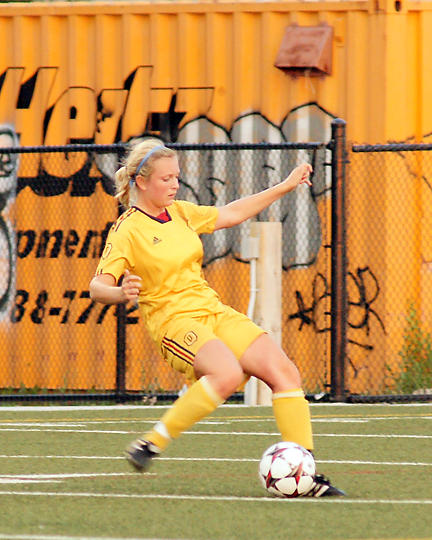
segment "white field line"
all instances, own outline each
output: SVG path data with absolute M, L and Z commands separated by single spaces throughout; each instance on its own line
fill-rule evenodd
M 396 434 L 344 434 L 330 433 L 326 434 L 314 433 L 314 437 L 357 437 L 364 438 L 362 437 L 371 438 L 402 438 L 425 439 L 432 439 L 432 435 Z M 185 431 L 184 434 L 195 435 L 232 435 L 255 436 L 276 436 L 280 437 L 280 432 L 237 432 L 231 431 L 227 432 L 207 431 Z
M 53 421 L 49 422 L 0 422 L 0 426 L 15 427 L 75 427 L 87 427 L 85 426 L 91 422 L 80 422 L 80 423 L 59 421 L 58 423 Z
M 102 537 L 80 536 L 70 536 L 48 535 L 42 535 L 22 534 L 16 535 L 4 534 L 0 533 L 0 538 L 6 540 L 161 540 L 163 539 L 152 538 L 148 538 L 114 537 Z
M 10 474 L 0 475 L 0 482 L 2 479 L 41 480 L 56 480 L 60 479 L 81 478 L 107 477 L 132 476 L 136 476 L 136 473 L 82 473 L 40 474 L 16 474 L 12 475 Z M 147 472 L 143 474 L 146 476 L 151 475 L 155 475 L 155 473 L 147 473 Z
M 17 412 L 45 412 L 49 413 L 53 411 L 59 412 L 60 411 L 123 411 L 130 410 L 139 411 L 160 410 L 170 408 L 170 405 L 129 405 L 125 404 L 117 405 L 100 405 L 94 404 L 85 406 L 73 405 L 64 405 L 56 406 L 52 405 L 38 406 L 34 405 L 14 406 L 2 405 L 0 408 L 0 413 Z M 360 408 L 369 408 L 386 409 L 394 411 L 395 408 L 427 408 L 432 406 L 432 402 L 412 403 L 366 403 L 362 404 L 340 403 L 315 403 L 311 402 L 309 406 L 313 409 L 317 407 L 328 409 L 343 407 L 354 411 Z M 252 407 L 242 404 L 223 404 L 218 408 L 239 409 L 246 409 L 250 408 L 260 410 L 271 409 L 271 407 L 266 407 L 260 406 L 256 407 Z
M 67 421 L 63 420 L 37 421 L 18 421 L 5 419 L 0 422 L 0 426 L 12 427 L 84 427 L 88 425 L 121 424 L 153 424 L 157 422 L 157 418 L 133 418 L 129 419 L 99 419 L 95 420 L 79 419 Z M 382 416 L 358 416 L 314 417 L 311 418 L 312 423 L 365 423 L 374 421 L 409 420 L 407 419 L 422 420 L 432 420 L 432 413 L 429 415 L 404 415 Z M 275 422 L 273 415 L 268 417 L 244 418 L 240 417 L 236 418 L 231 417 L 225 420 L 219 419 L 212 419 L 200 421 L 197 425 L 229 425 L 234 423 L 267 422 Z
M 375 421 L 386 421 L 415 419 L 416 420 L 432 420 L 432 413 L 431 415 L 407 416 L 378 417 L 374 417 L 352 418 L 348 417 L 318 418 L 311 418 L 312 423 L 367 423 Z
M 54 421 L 48 422 L 22 422 L 6 421 L 0 422 L 0 426 L 9 427 L 85 427 L 89 425 L 122 424 L 138 424 L 142 425 L 149 424 L 155 424 L 157 419 L 135 419 L 133 420 L 108 420 L 90 421 L 84 420 L 77 422 L 61 422 L 55 423 Z M 235 423 L 266 422 L 275 422 L 274 418 L 270 417 L 268 418 L 244 419 L 232 419 L 225 421 L 200 421 L 198 425 L 230 425 Z M 371 419 L 353 418 L 355 419 L 345 418 L 333 418 L 329 419 L 312 419 L 312 423 L 368 423 Z M 428 419 L 432 420 L 432 414 L 431 417 L 410 417 L 416 419 Z M 403 419 L 410 418 L 405 416 Z M 385 420 L 389 420 L 387 417 Z
M 28 428 L 19 429 L 17 428 L 0 428 L 0 432 L 46 432 L 69 433 L 93 433 L 116 434 L 131 434 L 142 433 L 137 431 L 131 431 L 109 430 L 97 430 L 75 429 L 56 429 Z
M 106 420 L 102 419 L 93 421 L 87 420 L 67 421 L 61 421 L 57 422 L 53 420 L 48 422 L 28 421 L 24 422 L 8 421 L 0 422 L 0 426 L 15 427 L 86 427 L 87 425 L 122 424 L 154 424 L 158 421 L 155 419 L 147 419 L 139 420 L 141 419 L 121 420 Z M 228 421 L 203 421 L 199 422 L 199 425 L 230 425 L 231 423 L 240 420 L 230 420 Z M 265 418 L 261 420 L 264 421 L 272 420 L 272 418 Z M 250 421 L 260 421 L 260 419 L 253 419 Z
M 0 455 L 0 459 L 76 459 L 81 460 L 79 459 L 90 460 L 122 460 L 125 458 L 121 456 L 86 456 L 50 455 L 42 456 L 44 455 Z M 159 458 L 162 459 L 168 459 L 166 458 Z
M 246 502 L 269 502 L 274 504 L 280 502 L 287 504 L 301 503 L 306 504 L 315 502 L 337 504 L 369 504 L 412 505 L 432 505 L 432 499 L 405 500 L 391 499 L 373 499 L 325 498 L 313 498 L 311 497 L 288 499 L 273 497 L 247 497 L 225 496 L 205 496 L 183 495 L 161 494 L 128 494 L 116 493 L 64 492 L 56 492 L 0 491 L 0 496 L 47 497 L 86 498 L 139 499 L 185 500 L 213 501 Z
M 39 479 L 41 480 L 33 479 L 11 478 L 1 478 L 0 476 L 0 484 L 19 484 L 50 483 L 59 483 L 62 481 L 60 480 L 45 480 Z
M 68 459 L 79 459 L 90 460 L 122 460 L 125 458 L 121 456 L 91 456 L 57 455 L 0 455 L 0 459 Z M 162 459 L 168 459 L 166 458 L 159 458 Z
M 34 429 L 0 428 L 0 431 L 9 432 L 47 432 L 70 433 L 76 433 L 113 434 L 140 434 L 142 431 L 108 430 L 97 430 L 75 429 L 46 429 L 38 428 Z M 314 433 L 314 437 L 348 437 L 371 438 L 397 438 L 420 439 L 432 439 L 432 435 L 398 434 L 342 434 L 330 433 L 324 434 Z M 280 436 L 280 432 L 242 432 L 230 431 L 226 432 L 222 431 L 185 431 L 184 434 L 193 435 L 227 435 L 231 436 L 235 435 L 242 436 Z
M 0 539 L 11 540 L 162 540 L 164 539 L 152 538 L 146 538 L 142 537 L 138 538 L 124 537 L 103 537 L 81 536 L 71 536 L 49 535 L 45 535 L 19 534 L 15 535 L 5 534 L 0 533 Z
M 124 460 L 124 456 L 88 456 L 48 455 L 44 456 L 40 455 L 0 455 L 0 459 L 49 459 L 78 460 Z M 424 462 L 397 462 L 383 461 L 385 462 L 375 461 L 345 460 L 315 460 L 320 464 L 346 464 L 361 465 L 396 466 L 432 467 L 432 463 Z M 202 461 L 215 462 L 259 462 L 259 458 L 228 458 L 206 457 L 166 457 L 162 456 L 157 458 L 160 461 L 186 461 L 198 462 Z

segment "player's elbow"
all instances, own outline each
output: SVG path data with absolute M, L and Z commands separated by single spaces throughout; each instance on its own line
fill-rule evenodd
M 98 278 L 96 275 L 90 282 L 89 287 L 89 291 L 90 297 L 93 301 L 105 304 L 112 302 L 107 293 L 106 288 L 102 282 Z
M 220 229 L 229 228 L 235 226 L 239 224 L 244 220 L 239 212 L 238 212 L 228 204 L 228 205 L 224 206 L 219 209 L 218 217 L 215 226 L 215 230 Z
M 94 301 L 99 301 L 98 297 L 97 288 L 96 278 L 92 278 L 89 285 L 89 290 L 90 298 Z
M 113 276 L 109 274 L 103 274 L 94 276 L 89 285 L 90 298 L 94 301 L 104 304 L 114 304 L 123 303 L 127 300 L 123 294 L 121 288 L 117 287 Z

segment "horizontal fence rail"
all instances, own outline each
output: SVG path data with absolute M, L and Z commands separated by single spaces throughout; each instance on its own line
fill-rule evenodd
M 8 263 L 7 278 L 4 282 L 4 302 L 0 327 L 0 345 L 4 353 L 0 361 L 1 400 L 34 400 L 74 402 L 79 400 L 116 401 L 164 399 L 175 399 L 187 381 L 167 366 L 146 333 L 134 305 L 101 306 L 89 299 L 88 284 L 94 272 L 109 230 L 121 211 L 114 197 L 114 175 L 127 148 L 124 144 L 112 145 L 75 145 L 48 147 L 0 148 L 0 159 L 9 187 L 1 215 L 6 241 L 2 248 Z M 299 295 L 310 295 L 309 277 L 314 273 L 325 283 L 330 283 L 330 232 L 326 208 L 330 204 L 331 182 L 326 167 L 326 145 L 322 143 L 283 143 L 274 144 L 167 144 L 178 152 L 182 175 L 178 197 L 200 204 L 220 205 L 269 187 L 282 180 L 300 161 L 309 161 L 314 167 L 313 188 L 299 191 L 256 216 L 259 221 L 281 221 L 283 233 L 283 345 L 302 367 L 308 393 L 327 393 L 329 385 L 330 357 L 328 353 L 330 296 L 326 294 L 320 300 L 322 311 L 312 326 L 304 324 L 298 302 Z M 222 300 L 245 313 L 249 298 L 249 263 L 242 255 L 242 239 L 247 236 L 250 223 L 202 237 L 205 251 L 204 267 L 207 280 L 220 293 Z
M 181 174 L 179 197 L 199 204 L 221 205 L 271 186 L 283 179 L 301 160 L 313 164 L 312 188 L 298 189 L 257 216 L 257 221 L 279 221 L 282 225 L 282 347 L 299 367 L 308 399 L 317 401 L 376 402 L 391 401 L 429 401 L 432 397 L 430 333 L 432 283 L 428 272 L 428 217 L 431 213 L 432 144 L 347 145 L 344 121 L 335 120 L 330 143 L 185 144 L 165 143 L 178 152 Z M 3 269 L 0 282 L 0 402 L 142 402 L 176 399 L 188 381 L 166 365 L 147 334 L 135 305 L 102 306 L 91 301 L 88 289 L 109 230 L 122 211 L 115 198 L 114 176 L 129 145 L 78 145 L 0 148 L 0 258 Z M 219 293 L 223 301 L 246 313 L 250 294 L 250 265 L 242 250 L 242 242 L 249 234 L 250 222 L 234 228 L 202 236 L 205 251 L 204 268 L 206 279 Z M 232 398 L 242 400 L 242 392 Z

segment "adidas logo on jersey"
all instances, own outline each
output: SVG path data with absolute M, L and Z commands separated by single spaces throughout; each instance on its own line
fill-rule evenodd
M 160 243 L 162 240 L 159 238 L 154 236 L 153 239 L 153 245 Z

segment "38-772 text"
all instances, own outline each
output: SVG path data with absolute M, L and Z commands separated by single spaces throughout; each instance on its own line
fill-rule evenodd
M 24 289 L 17 289 L 15 297 L 15 304 L 11 313 L 11 321 L 18 324 L 26 318 L 30 319 L 35 324 L 40 324 L 49 319 L 57 319 L 60 324 L 84 324 L 91 320 L 98 324 L 102 324 L 110 312 L 113 316 L 118 316 L 118 310 L 116 305 L 104 305 L 98 304 L 90 299 L 90 294 L 88 290 L 79 291 L 73 290 L 65 290 L 62 296 L 61 302 L 51 302 L 48 291 L 43 290 L 38 293 L 33 295 L 28 291 Z M 138 317 L 129 315 L 138 309 L 135 305 L 127 307 L 125 315 L 125 322 L 128 324 L 136 324 L 138 321 Z

